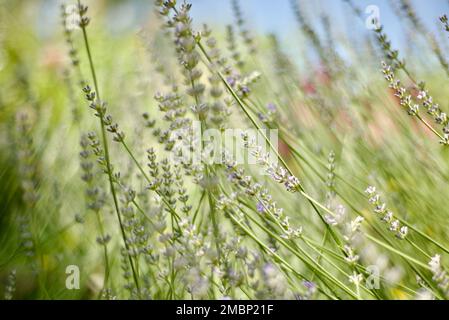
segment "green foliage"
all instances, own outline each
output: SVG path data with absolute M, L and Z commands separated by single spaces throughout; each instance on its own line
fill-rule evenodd
M 2 48 L 0 59 L 0 273 L 2 297 L 6 299 L 217 299 L 227 297 L 238 299 L 448 299 L 449 279 L 445 269 L 449 252 L 447 207 L 449 167 L 447 103 L 445 72 L 447 68 L 441 49 L 445 43 L 423 48 L 422 54 L 436 60 L 426 71 L 413 66 L 418 57 L 403 57 L 393 46 L 381 27 L 366 36 L 363 48 L 356 47 L 351 36 L 335 38 L 325 16 L 328 34 L 325 42 L 294 1 L 292 9 L 308 49 L 301 58 L 290 58 L 275 35 L 260 35 L 248 29 L 245 19 L 251 19 L 250 13 L 242 12 L 238 1 L 231 1 L 237 23 L 220 36 L 206 26 L 197 31 L 192 23 L 190 4 L 158 1 L 150 23 L 136 34 L 128 31 L 115 37 L 104 30 L 113 21 L 101 20 L 106 9 L 101 3 L 93 11 L 78 2 L 73 12 L 62 6 L 60 35 L 43 41 L 28 23 L 30 2 L 3 3 L 0 36 Z M 174 162 L 180 150 L 173 133 L 182 141 L 189 140 L 193 121 L 198 121 L 202 130 L 216 129 L 223 138 L 228 128 L 242 129 L 241 147 L 258 159 L 258 164 L 238 164 L 226 157 L 220 162 Z M 276 147 L 265 133 L 255 144 L 245 130 L 277 129 L 279 142 Z M 80 269 L 80 289 L 67 289 L 68 265 Z M 423 27 L 409 2 L 405 0 L 402 21 Z M 207 148 L 208 142 L 195 140 L 194 149 Z M 265 145 L 275 158 L 266 157 L 259 144 Z M 72 17 L 79 18 L 75 28 L 66 22 Z M 447 18 L 441 17 L 442 30 L 447 29 Z M 432 44 L 435 39 L 426 34 L 419 34 Z M 362 12 L 350 3 L 356 13 Z

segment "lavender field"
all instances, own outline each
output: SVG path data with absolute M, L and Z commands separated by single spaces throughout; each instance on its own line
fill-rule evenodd
M 0 0 L 0 298 L 5 299 L 164 299 L 413 300 L 444 300 L 449 298 L 449 117 L 449 1 L 375 0 L 268 1 L 220 0 L 112 1 Z

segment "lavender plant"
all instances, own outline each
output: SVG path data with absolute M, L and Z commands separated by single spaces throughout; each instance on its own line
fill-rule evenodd
M 228 2 L 235 23 L 223 29 L 201 23 L 195 15 L 194 4 L 172 0 L 154 0 L 150 25 L 143 25 L 138 37 L 125 32 L 111 38 L 101 19 L 103 7 L 93 11 L 80 1 L 62 6 L 61 59 L 51 55 L 36 65 L 39 50 L 29 43 L 18 44 L 12 36 L 23 31 L 10 20 L 8 32 L 0 31 L 5 53 L 0 55 L 0 84 L 0 143 L 6 152 L 0 159 L 7 169 L 1 171 L 0 199 L 7 212 L 0 217 L 0 270 L 3 298 L 174 299 L 448 299 L 448 285 L 447 197 L 449 128 L 443 86 L 447 80 L 414 66 L 415 56 L 403 58 L 379 23 L 374 33 L 339 35 L 328 12 L 321 12 L 315 20 L 305 2 L 291 1 L 291 13 L 299 26 L 302 44 L 310 44 L 296 57 L 280 36 L 252 31 L 252 14 L 238 0 Z M 448 73 L 444 44 L 438 41 L 408 0 L 394 8 L 407 26 L 413 26 L 425 41 L 416 43 L 437 59 L 429 67 Z M 78 267 L 82 275 L 78 290 L 72 290 L 67 283 L 67 266 Z M 361 44 L 372 62 L 357 59 Z M 364 18 L 362 9 L 346 0 L 359 18 Z M 11 11 L 20 16 L 22 9 L 9 3 Z M 449 29 L 446 15 L 439 18 L 445 30 Z

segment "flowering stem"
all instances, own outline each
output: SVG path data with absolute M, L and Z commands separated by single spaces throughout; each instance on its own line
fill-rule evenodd
M 151 179 L 148 176 L 145 171 L 137 160 L 132 152 L 128 146 L 123 139 L 120 141 L 123 146 L 145 179 L 148 183 L 151 183 Z M 171 214 L 175 219 L 175 220 L 177 224 L 180 218 L 178 214 L 169 203 L 161 193 L 160 191 L 156 190 L 155 191 L 162 200 L 164 203 L 168 208 Z M 179 224 L 178 227 L 179 229 Z
M 260 228 L 264 231 L 269 234 L 274 238 L 288 250 L 306 264 L 313 268 L 321 274 L 332 282 L 340 287 L 350 295 L 354 298 L 356 298 L 355 293 L 350 289 L 321 266 L 315 263 L 315 268 L 311 266 L 312 262 L 309 262 L 314 260 L 307 252 L 303 250 L 299 247 L 295 247 L 300 251 L 298 252 L 281 238 L 262 225 L 256 220 L 251 216 L 246 214 L 245 216 L 247 217 Z
M 130 254 L 126 236 L 120 213 L 116 192 L 114 185 L 112 174 L 108 144 L 103 116 L 100 114 L 100 123 L 106 163 L 107 169 L 107 173 L 111 192 L 113 199 L 116 214 L 118 219 L 122 237 L 127 253 L 128 258 L 132 271 L 134 280 L 137 290 L 139 290 L 139 286 L 138 277 L 135 269 L 133 260 Z M 82 30 L 84 42 L 88 58 L 91 73 L 93 80 L 96 93 L 98 101 L 101 101 L 99 89 L 96 75 L 89 43 L 85 25 L 81 27 Z M 80 0 L 78 0 L 78 6 L 81 7 Z
M 253 125 L 260 131 L 263 137 L 266 142 L 276 155 L 279 160 L 288 172 L 293 176 L 293 173 L 284 160 L 279 154 L 275 147 L 273 146 L 271 142 L 266 136 L 264 132 L 257 123 L 251 114 L 246 109 L 243 102 L 241 100 L 227 82 L 223 76 L 219 71 L 216 71 L 219 76 L 226 87 L 233 97 L 237 102 L 242 110 L 245 114 L 250 120 Z M 335 233 L 329 226 L 325 221 L 324 217 L 322 215 L 316 207 L 314 203 L 310 201 L 311 197 L 308 197 L 308 199 L 314 209 L 317 213 L 324 224 L 329 231 L 333 238 L 336 243 L 341 247 L 341 242 Z M 304 189 L 301 183 L 298 183 L 297 190 L 303 195 L 305 195 Z M 203 53 L 207 58 L 207 54 L 199 41 L 198 43 L 199 47 Z
M 286 261 L 277 254 L 261 241 L 246 227 L 236 218 L 229 212 L 228 213 L 229 217 L 251 238 L 257 243 L 266 251 L 271 255 L 277 260 L 284 264 L 290 271 L 300 278 L 304 280 L 308 280 L 294 268 Z M 322 290 L 323 289 L 318 288 L 321 292 L 329 296 L 329 295 Z M 334 299 L 338 299 L 339 298 L 331 297 Z
M 439 242 L 426 234 L 425 233 L 403 219 L 399 217 L 396 218 L 403 224 L 407 226 L 411 230 L 417 233 L 421 237 L 429 241 L 436 246 L 445 252 L 449 254 L 449 249 Z M 297 150 L 299 148 L 294 146 L 288 141 L 285 138 L 281 140 L 284 141 L 295 156 L 308 165 L 317 176 L 324 182 L 324 177 L 322 177 L 317 169 L 313 167 L 309 161 Z M 335 177 L 341 181 L 352 190 L 358 194 L 364 197 L 365 196 L 362 191 L 355 187 L 354 184 L 348 181 L 342 176 L 335 171 Z M 352 204 L 339 190 L 335 190 L 338 196 L 347 204 L 359 214 L 364 215 L 360 211 L 355 208 Z M 310 156 L 314 158 L 313 160 L 317 163 L 323 168 L 328 167 L 320 159 L 306 148 L 304 146 L 303 150 L 309 152 Z M 293 138 L 289 136 L 289 133 L 282 130 L 281 132 L 288 137 L 293 140 Z
M 444 141 L 444 137 L 433 128 L 426 120 L 421 117 L 421 115 L 417 114 L 416 113 L 416 117 L 430 130 L 438 137 L 439 137 L 441 141 Z

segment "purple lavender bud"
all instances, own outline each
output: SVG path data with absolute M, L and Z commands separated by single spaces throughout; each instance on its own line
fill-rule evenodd
M 228 76 L 226 80 L 228 84 L 232 87 L 235 85 L 235 78 L 231 76 L 229 78 Z
M 315 284 L 313 282 L 307 281 L 303 281 L 303 285 L 309 290 L 311 290 L 315 289 Z
M 258 118 L 263 122 L 264 122 L 268 119 L 267 118 L 264 114 L 260 113 L 258 113 Z
M 246 95 L 247 93 L 248 95 L 250 91 L 249 87 L 246 86 L 242 86 L 241 91 L 242 93 Z
M 277 109 L 276 105 L 272 103 L 268 103 L 267 105 L 267 109 L 271 112 L 273 113 L 277 111 Z
M 264 213 L 265 211 L 265 209 L 262 203 L 259 201 L 256 206 L 258 212 L 260 213 Z

